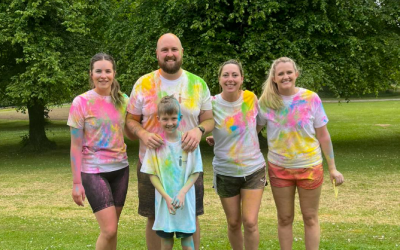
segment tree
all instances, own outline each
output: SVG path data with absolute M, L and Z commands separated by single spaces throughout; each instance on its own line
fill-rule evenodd
M 214 93 L 218 92 L 217 70 L 220 63 L 231 58 L 237 58 L 243 63 L 245 70 L 245 87 L 259 93 L 267 71 L 274 59 L 283 56 L 292 57 L 301 66 L 303 75 L 299 80 L 299 84 L 317 91 L 325 86 L 334 92 L 336 96 L 348 98 L 355 94 L 376 93 L 380 90 L 387 89 L 392 79 L 391 73 L 399 70 L 400 46 L 399 6 L 396 0 L 308 0 L 296 1 L 284 0 L 280 1 L 272 0 L 172 0 L 168 1 L 146 0 L 138 1 L 125 1 L 115 13 L 114 20 L 117 20 L 109 30 L 108 38 L 118 38 L 108 47 L 119 60 L 120 79 L 126 90 L 130 89 L 135 80 L 141 75 L 155 69 L 157 65 L 154 52 L 157 39 L 162 33 L 173 32 L 180 37 L 185 50 L 184 59 L 184 67 L 204 78 Z
M 97 35 L 100 30 L 94 32 L 89 29 L 96 24 L 104 24 L 100 17 L 104 17 L 102 6 L 98 1 L 90 1 L 90 5 L 87 1 L 59 0 L 46 1 L 38 0 L 5 0 L 0 5 L 0 38 L 1 54 L 0 67 L 2 74 L 0 78 L 0 87 L 7 101 L 19 106 L 22 110 L 27 109 L 29 114 L 29 134 L 26 138 L 26 144 L 37 150 L 54 147 L 54 143 L 48 140 L 45 131 L 45 118 L 48 114 L 49 105 L 58 105 L 71 100 L 71 96 L 87 81 L 87 69 L 90 57 L 98 50 L 100 43 L 93 39 L 93 34 Z

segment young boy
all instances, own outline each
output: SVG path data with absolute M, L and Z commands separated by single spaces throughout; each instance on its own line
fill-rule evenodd
M 181 133 L 178 129 L 181 116 L 180 106 L 178 101 L 172 96 L 165 96 L 160 101 L 157 112 L 162 131 L 161 136 L 165 142 L 159 149 L 147 149 L 141 170 L 143 172 L 151 175 L 150 179 L 156 190 L 155 199 L 155 221 L 152 229 L 162 238 L 161 245 L 163 250 L 172 249 L 174 241 L 173 238 L 175 232 L 177 238 L 181 238 L 182 249 L 186 250 L 194 250 L 194 245 L 192 235 L 196 231 L 195 202 L 195 191 L 193 185 L 202 170 L 202 161 L 199 148 L 192 152 L 186 152 L 181 149 Z

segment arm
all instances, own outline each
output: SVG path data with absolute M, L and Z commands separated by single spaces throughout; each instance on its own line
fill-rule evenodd
M 158 176 L 154 175 L 150 175 L 150 181 L 151 181 L 153 185 L 161 195 L 166 201 L 169 212 L 169 213 L 174 215 L 175 213 L 175 209 L 173 205 L 172 204 L 172 199 L 165 191 L 162 185 Z
M 344 182 L 344 178 L 342 174 L 338 171 L 337 170 L 335 165 L 333 148 L 329 132 L 326 125 L 323 126 L 319 128 L 315 128 L 316 132 L 316 137 L 318 140 L 321 146 L 321 148 L 327 161 L 330 175 L 331 183 L 335 178 L 336 185 L 340 185 Z
M 83 129 L 79 129 L 71 127 L 70 129 L 71 137 L 71 147 L 70 151 L 71 165 L 73 180 L 72 196 L 75 203 L 80 206 L 84 206 L 85 195 L 85 191 L 82 185 L 81 178 L 82 151 Z
M 194 184 L 198 178 L 199 176 L 199 172 L 198 172 L 190 175 L 187 181 L 184 186 L 183 186 L 179 192 L 174 198 L 172 204 L 176 209 L 179 208 L 183 209 L 184 205 L 185 197 L 186 194 L 189 190 Z
M 182 149 L 188 152 L 193 152 L 195 148 L 196 149 L 200 142 L 201 138 L 203 135 L 199 128 L 196 127 L 192 129 L 183 134 L 182 139 Z M 200 126 L 204 127 L 205 131 L 204 134 L 211 132 L 214 128 L 215 122 L 214 122 L 212 110 L 201 110 L 199 116 Z
M 128 129 L 127 125 L 125 125 L 124 128 L 124 134 L 128 139 L 133 141 L 139 139 L 139 138 Z
M 257 134 L 261 132 L 260 131 L 264 128 L 264 125 L 257 125 L 256 130 L 257 130 Z
M 163 142 L 162 138 L 158 134 L 152 133 L 149 132 L 144 129 L 140 123 L 141 117 L 141 115 L 135 115 L 128 113 L 127 113 L 125 125 L 125 130 L 129 131 L 127 134 L 130 140 L 132 135 L 134 139 L 135 138 L 138 138 L 144 143 L 146 147 L 151 149 L 155 149 L 159 147 L 163 144 Z

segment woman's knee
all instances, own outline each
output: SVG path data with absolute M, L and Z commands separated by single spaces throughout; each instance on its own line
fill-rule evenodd
M 318 225 L 319 221 L 318 223 L 318 214 L 310 213 L 312 214 L 303 214 L 303 221 L 306 226 L 313 226 Z
M 285 215 L 279 214 L 278 215 L 278 224 L 281 226 L 288 226 L 293 224 L 294 219 L 294 215 L 290 214 Z
M 228 229 L 232 231 L 238 230 L 241 229 L 241 225 L 242 223 L 240 219 L 234 219 L 230 218 L 230 220 L 229 218 L 227 222 L 228 224 Z
M 243 220 L 243 224 L 245 231 L 250 232 L 254 232 L 258 230 L 258 219 L 256 218 L 244 218 Z
M 117 226 L 111 225 L 101 229 L 101 234 L 106 240 L 110 240 L 114 239 L 117 235 Z

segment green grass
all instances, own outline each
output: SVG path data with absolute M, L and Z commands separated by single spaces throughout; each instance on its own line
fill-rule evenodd
M 326 170 L 320 205 L 321 242 L 320 249 L 400 249 L 400 101 L 389 101 L 387 102 L 355 103 L 326 103 L 324 106 L 330 120 L 328 127 L 334 144 L 337 168 L 344 174 L 346 181 L 339 189 L 339 195 L 336 200 Z M 24 152 L 20 147 L 21 136 L 27 133 L 27 121 L 14 121 L 0 120 L 0 249 L 93 249 L 99 232 L 97 223 L 88 204 L 83 208 L 75 206 L 71 198 L 71 178 L 69 158 L 69 131 L 64 121 L 54 121 L 48 127 L 48 137 L 57 142 L 58 147 L 51 151 L 38 154 Z M 212 188 L 212 149 L 203 142 L 201 146 L 203 157 L 205 176 L 205 215 L 200 217 L 202 228 L 201 249 L 230 249 L 227 235 L 225 217 L 219 200 Z M 131 173 L 127 202 L 122 215 L 119 228 L 118 249 L 145 249 L 144 229 L 146 220 L 137 215 L 137 187 L 136 170 L 138 142 L 127 142 Z M 276 213 L 270 189 L 266 187 L 259 217 L 260 239 L 260 249 L 279 249 L 276 225 Z M 294 226 L 294 249 L 304 249 L 304 235 L 299 205 L 296 201 L 296 216 Z

